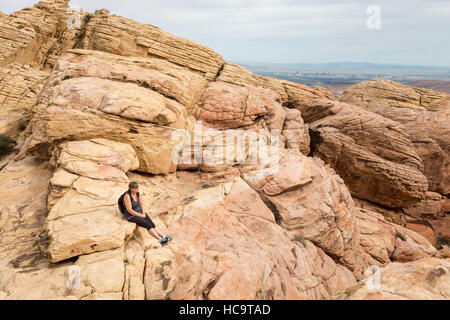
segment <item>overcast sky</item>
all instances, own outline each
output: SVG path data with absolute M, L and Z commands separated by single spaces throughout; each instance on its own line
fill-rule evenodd
M 450 66 L 450 0 L 246 0 L 71 0 L 71 4 L 82 8 L 86 11 L 93 12 L 97 9 L 106 8 L 112 13 L 157 26 L 166 31 L 209 46 L 224 56 L 226 60 L 238 62 L 254 61 L 259 62 L 303 62 L 364 61 L 380 63 L 433 65 L 443 65 Z M 20 8 L 32 5 L 37 0 L 0 0 L 0 10 L 8 14 Z M 366 22 L 370 15 L 366 11 L 370 5 L 377 5 L 381 10 L 381 29 L 368 29 Z

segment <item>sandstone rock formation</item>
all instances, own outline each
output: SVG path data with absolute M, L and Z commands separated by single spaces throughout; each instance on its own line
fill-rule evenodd
M 88 141 L 75 141 L 59 145 L 59 153 L 56 172 L 51 181 L 51 197 L 48 204 L 52 204 L 47 218 L 49 242 L 48 255 L 51 262 L 57 262 L 83 254 L 122 247 L 125 239 L 130 237 L 135 226 L 122 220 L 117 208 L 110 210 L 117 205 L 117 199 L 127 188 L 128 177 L 124 174 L 130 169 L 136 169 L 139 165 L 137 158 L 131 147 L 127 145 L 103 139 L 95 139 Z
M 446 210 L 445 205 L 445 199 L 440 194 L 433 192 L 426 192 L 425 196 L 425 200 L 413 207 L 403 209 L 406 215 L 407 222 L 406 227 L 417 232 L 425 237 L 437 247 L 441 247 L 440 240 L 450 239 L 449 224 L 450 218 L 449 214 Z
M 415 88 L 391 81 L 378 79 L 360 83 L 345 90 L 344 94 L 339 100 L 357 105 L 365 109 L 379 114 L 402 124 L 407 132 L 424 164 L 424 172 L 428 179 L 429 190 L 447 195 L 450 191 L 450 95 L 427 89 Z
M 76 38 L 78 32 L 78 28 L 69 28 L 68 20 L 73 16 L 68 4 L 69 0 L 49 0 L 38 2 L 35 6 L 14 12 L 10 15 L 0 17 L 0 32 L 2 40 L 0 47 L 0 67 L 13 62 L 23 64 L 36 63 L 42 66 L 51 67 L 60 54 L 65 50 L 75 46 Z M 81 23 L 87 13 L 81 12 L 77 18 Z
M 372 202 L 354 197 L 353 196 L 354 203 L 357 208 L 372 212 L 377 213 L 382 215 L 386 221 L 405 227 L 407 223 L 407 219 L 403 211 L 403 209 L 399 208 L 388 208 L 381 205 L 378 205 Z
M 403 127 L 398 123 L 351 105 L 340 103 L 326 91 L 313 89 L 287 81 L 271 79 L 266 77 L 253 75 L 242 67 L 227 63 L 221 72 L 217 80 L 239 85 L 255 85 L 270 89 L 278 93 L 284 106 L 293 109 L 299 110 L 304 120 L 309 126 L 311 137 L 312 154 L 321 157 L 326 163 L 330 164 L 343 179 L 355 196 L 361 198 L 390 207 L 407 207 L 415 204 L 424 199 L 424 193 L 427 188 L 427 181 L 423 174 L 423 164 Z M 364 178 L 372 177 L 370 181 Z
M 27 157 L 26 159 L 12 163 L 8 163 L 0 172 L 0 176 L 2 180 L 2 187 L 0 190 L 1 203 L 0 228 L 1 235 L 0 240 L 0 258 L 1 272 L 0 281 L 2 289 L 8 282 L 12 274 L 27 266 L 39 264 L 39 262 L 47 263 L 45 256 L 42 255 L 37 242 L 39 235 L 44 229 L 47 214 L 45 201 L 47 190 L 47 186 L 53 171 L 49 169 L 47 163 L 38 161 L 32 157 Z M 10 194 L 20 194 L 22 199 L 20 203 Z
M 292 240 L 286 231 L 275 223 L 275 218 L 256 193 L 239 177 L 227 184 L 215 186 L 197 191 L 190 196 L 188 202 L 161 218 L 168 227 L 171 233 L 179 235 L 177 243 L 161 249 L 154 249 L 146 251 L 145 285 L 147 298 L 166 299 L 194 299 L 198 298 L 219 299 L 232 296 L 239 299 L 274 299 L 323 298 L 355 281 L 350 271 L 334 262 L 311 242 L 306 241 L 305 246 Z
M 337 101 L 330 93 L 310 88 L 306 86 L 296 83 L 253 74 L 251 72 L 244 68 L 235 64 L 227 62 L 221 71 L 217 81 L 221 81 L 242 86 L 249 85 L 257 86 L 272 90 L 278 94 L 284 107 L 301 110 L 309 105 L 316 100 L 324 99 L 328 100 Z
M 422 172 L 423 165 L 407 135 L 399 124 L 386 118 L 351 105 L 321 100 L 302 110 L 302 115 L 309 126 L 312 136 L 312 154 L 318 156 L 333 167 L 346 183 L 354 196 L 390 207 L 409 207 L 424 199 L 424 194 L 427 189 L 427 181 Z
M 64 194 L 53 206 L 47 219 L 49 227 L 50 239 L 41 241 L 39 245 L 46 249 L 45 241 L 50 241 L 50 258 L 58 260 L 64 256 L 60 252 L 71 254 L 70 246 L 60 238 L 67 231 L 71 232 L 71 244 L 75 243 L 74 237 L 80 241 L 78 246 L 84 254 L 75 261 L 65 261 L 51 267 L 43 252 L 37 248 L 37 254 L 28 253 L 36 242 L 23 243 L 20 257 L 13 244 L 3 247 L 6 254 L 13 259 L 15 267 L 6 265 L 2 272 L 2 288 L 9 299 L 53 299 L 57 297 L 67 299 L 113 299 L 208 298 L 213 299 L 230 297 L 245 298 L 303 298 L 314 299 L 325 298 L 356 283 L 353 275 L 348 269 L 336 263 L 320 249 L 307 240 L 303 244 L 292 240 L 288 232 L 278 225 L 272 212 L 252 189 L 239 177 L 225 183 L 206 185 L 198 173 L 180 173 L 179 177 L 173 175 L 150 178 L 129 172 L 131 178 L 141 184 L 141 191 L 151 204 L 150 212 L 158 226 L 176 236 L 176 242 L 162 249 L 142 228 L 137 228 L 128 242 L 116 238 L 121 244 L 117 249 L 105 250 L 112 241 L 107 241 L 107 226 L 115 223 L 114 213 L 118 209 L 99 197 L 99 190 L 107 190 L 109 182 L 97 179 L 94 187 L 74 189 L 77 182 L 89 178 L 79 176 L 73 183 L 71 188 L 60 188 Z M 74 220 L 65 221 L 65 229 L 60 233 L 52 225 L 57 221 L 82 214 L 91 220 L 82 224 L 86 230 L 77 229 Z M 80 267 L 81 283 L 78 288 L 67 288 L 68 273 L 73 266 Z M 63 204 L 64 199 L 70 200 L 71 206 L 65 206 L 64 216 L 56 220 L 57 208 Z M 107 224 L 101 228 L 95 222 L 95 211 L 100 211 L 109 218 L 100 222 Z M 25 180 L 26 188 L 45 190 L 45 185 L 31 185 Z M 72 211 L 86 211 L 86 206 L 94 202 L 94 211 L 81 214 Z M 19 162 L 0 172 L 3 179 Z M 10 240 L 15 240 L 17 230 L 9 230 Z M 46 200 L 39 196 L 37 200 L 44 210 Z M 94 247 L 94 253 L 87 244 L 99 244 Z M 12 183 L 17 175 L 10 175 Z M 47 224 L 42 221 L 35 228 Z M 166 214 L 156 215 L 164 209 Z M 105 275 L 105 268 L 112 272 Z M 23 167 L 19 167 L 29 179 Z M 83 196 L 91 199 L 78 200 Z M 44 280 L 51 277 L 51 283 Z M 90 228 L 91 223 L 98 228 Z M 252 268 L 247 267 L 251 261 Z M 42 216 L 45 220 L 45 209 Z
M 358 209 L 356 215 L 360 232 L 360 242 L 363 249 L 370 256 L 365 256 L 370 265 L 378 265 L 383 266 L 393 261 L 405 262 L 412 261 L 429 256 L 438 256 L 438 252 L 428 240 L 420 235 L 410 230 L 395 224 L 386 221 L 382 215 L 363 209 Z
M 174 171 L 177 167 L 171 160 L 171 155 L 177 142 L 172 140 L 172 131 L 177 128 L 184 129 L 186 125 L 186 108 L 169 96 L 170 87 L 177 87 L 179 91 L 178 100 L 189 102 L 196 90 L 201 90 L 204 81 L 189 72 L 161 60 L 149 59 L 140 62 L 136 61 L 134 67 L 130 67 L 131 61 L 117 56 L 117 62 L 108 70 L 104 70 L 105 60 L 92 58 L 93 52 L 86 53 L 87 57 L 83 56 L 85 52 L 75 52 L 61 58 L 56 66 L 41 95 L 41 100 L 35 107 L 29 130 L 30 134 L 22 147 L 20 157 L 27 153 L 34 152 L 48 158 L 51 148 L 60 140 L 83 140 L 100 137 L 107 137 L 130 144 L 137 153 L 141 171 L 153 173 L 164 173 Z M 161 76 L 164 82 L 158 84 L 159 79 L 154 81 L 146 74 Z M 169 76 L 156 70 L 168 66 L 165 72 L 173 75 Z M 106 61 L 113 58 L 107 54 Z M 131 68 L 130 75 L 119 75 L 127 73 Z M 195 85 L 194 92 L 189 90 Z
M 432 228 L 436 237 L 437 247 L 440 249 L 445 249 L 443 250 L 450 248 L 450 217 L 449 215 L 445 216 L 445 217 L 431 222 Z
M 450 213 L 450 198 L 448 197 L 447 197 L 443 199 L 442 209 L 442 213 L 448 213 L 446 214 Z
M 106 10 L 100 10 L 95 13 L 90 15 L 88 23 L 83 28 L 83 36 L 80 40 L 80 48 L 89 49 L 107 52 L 125 56 L 146 57 L 152 57 L 161 58 L 175 64 L 185 66 L 203 76 L 208 80 L 213 80 L 218 74 L 224 63 L 222 56 L 207 47 L 165 32 L 154 26 L 147 24 L 138 23 L 120 16 L 112 15 Z
M 411 221 L 406 224 L 406 228 L 415 232 L 419 234 L 425 238 L 434 246 L 438 248 L 439 248 L 439 246 L 437 242 L 437 238 L 435 233 L 433 229 L 430 224 L 422 223 L 422 221 L 417 221 L 419 222 L 412 220 L 414 221 Z
M 350 195 L 341 178 L 323 164 L 320 159 L 306 157 L 298 153 L 289 153 L 280 159 L 276 174 L 260 175 L 259 171 L 246 173 L 244 177 L 254 188 L 260 192 L 262 197 L 274 213 L 279 224 L 294 233 L 300 233 L 306 239 L 311 241 L 357 274 L 361 271 L 362 265 L 361 254 L 359 248 L 359 231 L 356 221 L 354 205 Z
M 20 132 L 25 129 L 31 117 L 32 108 L 37 100 L 37 96 L 40 92 L 44 83 L 49 75 L 47 71 L 41 71 L 28 65 L 11 64 L 7 67 L 0 68 L 0 101 L 1 105 L 0 114 L 0 133 L 11 137 L 15 139 L 19 136 Z
M 285 113 L 280 104 L 277 100 L 278 96 L 270 90 L 251 86 L 240 86 L 229 84 L 222 82 L 212 82 L 206 89 L 199 104 L 193 113 L 196 119 L 202 120 L 205 124 L 218 129 L 232 129 L 252 126 L 257 124 L 258 119 L 266 121 L 274 117 L 276 112 Z M 285 114 L 280 123 L 284 123 Z M 281 130 L 281 128 L 272 128 Z
M 249 85 L 266 88 L 271 90 L 279 95 L 280 103 L 281 101 L 285 107 L 289 102 L 289 98 L 286 91 L 282 81 L 277 79 L 272 78 L 253 74 L 248 70 L 238 65 L 232 63 L 226 62 L 217 79 L 217 81 L 220 81 L 241 86 Z
M 443 211 L 442 204 L 443 206 L 443 198 L 440 194 L 432 192 L 426 192 L 424 201 L 423 201 L 412 207 L 403 209 L 404 213 L 408 215 L 417 218 L 436 218 L 440 216 Z
M 368 278 L 356 286 L 349 288 L 342 292 L 332 297 L 332 299 L 347 300 L 406 300 L 410 299 L 415 300 L 448 300 L 450 296 L 450 263 L 447 259 L 425 258 L 416 261 L 403 264 L 401 263 L 392 263 L 381 269 L 380 274 L 381 281 L 379 285 L 374 281 Z M 368 279 L 372 285 L 366 286 Z
M 309 127 L 306 123 L 305 125 L 301 114 L 302 113 L 295 109 L 289 109 L 285 108 L 286 116 L 282 131 L 282 134 L 285 140 L 285 147 L 289 149 L 297 149 L 306 156 L 310 153 L 310 144 Z

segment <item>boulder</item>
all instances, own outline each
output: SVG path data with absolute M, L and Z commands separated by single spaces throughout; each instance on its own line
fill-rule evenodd
M 82 78 L 65 80 L 52 90 L 52 96 L 56 98 L 50 102 L 59 105 L 67 105 L 71 104 L 82 105 L 107 114 L 114 115 L 128 119 L 136 120 L 161 125 L 173 125 L 179 127 L 183 127 L 185 119 L 183 113 L 184 107 L 174 102 L 151 90 L 146 89 L 133 84 L 125 84 L 110 80 L 80 77 Z
M 327 297 L 341 288 L 356 283 L 353 274 L 346 268 L 337 264 L 313 243 L 306 240 L 304 244 L 292 240 L 288 233 L 275 223 L 275 218 L 256 192 L 252 189 L 239 177 L 233 181 L 195 191 L 189 195 L 189 200 L 160 217 L 167 228 L 167 232 L 175 237 L 166 247 L 147 250 L 144 280 L 147 299 L 314 299 Z
M 310 151 L 310 145 L 309 126 L 305 124 L 301 116 L 301 112 L 296 109 L 291 109 L 285 108 L 286 116 L 282 131 L 282 135 L 285 140 L 285 147 L 289 149 L 296 149 L 305 155 L 308 155 Z
M 423 164 L 408 136 L 400 124 L 376 114 L 351 105 L 325 100 L 319 100 L 302 111 L 303 118 L 309 125 L 312 144 L 311 155 L 319 157 L 332 166 L 345 182 L 351 191 L 353 196 L 392 208 L 413 206 L 424 199 L 424 195 L 427 189 L 427 180 L 423 173 Z
M 128 178 L 125 174 L 128 170 L 137 168 L 139 164 L 137 157 L 132 148 L 128 145 L 100 138 L 86 141 L 75 141 L 63 143 L 58 146 L 58 152 L 54 154 L 54 162 L 57 169 L 54 176 L 51 180 L 51 189 L 56 189 L 48 198 L 50 210 L 47 219 L 47 231 L 49 239 L 48 253 L 50 262 L 57 262 L 83 254 L 123 247 L 125 239 L 130 238 L 136 225 L 124 221 L 117 207 L 117 200 L 127 187 Z M 65 188 L 62 194 L 58 194 L 60 188 Z
M 47 220 L 50 243 L 48 250 L 50 262 L 58 262 L 78 255 L 117 248 L 123 246 L 125 239 L 130 237 L 136 225 L 126 222 L 117 208 L 117 200 L 123 192 L 127 190 L 127 184 L 115 182 L 101 181 L 81 177 L 74 182 L 71 189 L 60 199 L 54 204 L 49 213 Z
M 37 102 L 37 96 L 41 90 L 45 81 L 50 73 L 35 69 L 28 66 L 22 66 L 17 64 L 13 64 L 6 67 L 0 67 L 0 99 L 1 103 L 0 116 L 0 134 L 6 135 L 15 139 L 19 137 L 20 132 L 25 129 L 31 116 L 32 107 Z
M 290 231 L 292 235 L 300 233 L 303 238 L 309 240 L 322 249 L 330 256 L 355 272 L 356 277 L 361 270 L 362 264 L 359 242 L 359 230 L 356 221 L 354 204 L 349 192 L 342 179 L 319 159 L 306 157 L 297 151 L 297 153 L 289 152 L 282 154 L 279 164 L 272 173 L 260 174 L 264 171 L 244 173 L 243 177 L 252 187 L 258 190 L 265 202 L 273 212 L 279 224 Z
M 130 62 L 116 55 L 117 64 L 110 63 L 113 56 L 108 55 L 102 66 L 102 73 L 97 75 L 94 71 L 100 67 L 99 61 L 94 69 L 84 69 L 82 60 L 71 54 L 59 61 L 45 87 L 39 104 L 34 107 L 33 114 L 30 125 L 27 129 L 27 137 L 17 158 L 19 159 L 30 153 L 35 153 L 44 159 L 48 159 L 54 147 L 62 141 L 73 140 L 87 140 L 97 138 L 106 138 L 131 145 L 139 158 L 139 170 L 152 173 L 164 173 L 176 171 L 176 166 L 172 160 L 171 156 L 178 142 L 172 136 L 175 129 L 184 129 L 187 123 L 185 107 L 176 101 L 144 86 L 138 85 L 139 81 L 127 83 L 120 82 L 121 77 L 117 77 L 120 62 L 124 60 L 122 72 L 126 74 L 129 70 L 133 74 L 137 70 L 130 70 Z M 147 67 L 154 71 L 151 61 L 147 64 L 136 61 L 136 66 Z M 109 72 L 105 66 L 111 66 Z M 71 75 L 66 75 L 66 70 Z M 186 70 L 185 75 L 190 75 Z M 180 101 L 185 99 L 180 96 Z
M 428 180 L 429 190 L 440 193 L 444 195 L 450 192 L 449 176 L 450 172 L 450 95 L 428 89 L 410 87 L 400 83 L 387 80 L 376 79 L 363 82 L 346 89 L 340 100 L 357 105 L 365 109 L 376 113 L 402 124 L 417 150 L 419 156 L 424 164 L 424 172 Z
M 108 10 L 103 9 L 97 11 L 89 16 L 89 20 L 85 26 L 86 31 L 85 36 L 80 43 L 80 48 L 107 52 L 124 56 L 145 57 L 155 57 L 167 60 L 172 63 L 186 67 L 205 77 L 209 81 L 213 80 L 218 74 L 224 63 L 222 56 L 206 46 L 190 41 L 166 32 L 152 25 L 140 23 L 134 21 L 126 18 L 114 15 L 110 15 Z
M 407 219 L 403 211 L 403 209 L 399 208 L 389 208 L 366 200 L 353 197 L 354 202 L 356 207 L 369 211 L 380 214 L 383 216 L 386 221 L 405 227 L 407 222 Z
M 378 274 L 372 275 L 357 285 L 335 295 L 330 299 L 337 300 L 448 300 L 450 297 L 450 263 L 448 259 L 424 258 L 419 260 L 407 263 L 392 263 L 380 269 L 380 282 L 374 281 Z
M 233 129 L 257 125 L 260 120 L 264 121 L 269 121 L 276 116 L 276 111 L 280 112 L 284 115 L 276 128 L 281 131 L 285 116 L 280 104 L 277 100 L 278 96 L 271 90 L 249 85 L 245 86 L 240 86 L 222 82 L 211 82 L 208 86 L 203 94 L 201 100 L 193 113 L 196 119 L 203 121 L 207 125 L 219 129 Z
M 124 264 L 124 253 L 123 248 L 115 250 L 111 250 L 103 252 L 97 252 L 92 254 L 80 256 L 76 263 L 74 265 L 80 267 L 80 281 L 83 285 L 79 290 L 83 290 L 84 286 L 91 287 L 91 293 L 106 294 L 112 294 L 119 295 L 119 300 L 122 300 L 122 290 L 124 282 L 125 267 Z M 74 290 L 75 294 L 77 289 Z
M 123 289 L 123 300 L 145 300 L 145 287 L 143 281 L 144 272 L 145 264 L 145 250 L 139 242 L 140 241 L 132 240 L 126 244 L 125 257 L 125 281 Z M 143 236 L 146 232 L 148 234 L 145 229 L 139 228 L 142 232 Z
M 424 200 L 416 205 L 415 206 L 403 209 L 404 213 L 408 215 L 415 218 L 426 218 L 430 219 L 433 218 L 437 218 L 441 213 L 443 209 L 442 207 L 443 203 L 443 198 L 440 194 L 433 192 L 426 192 Z
M 122 299 L 122 288 L 124 280 L 124 260 L 123 251 L 122 249 L 94 253 L 80 257 L 75 263 L 66 263 L 62 265 L 50 267 L 43 267 L 25 272 L 15 272 L 5 289 L 8 294 L 8 299 L 15 300 L 37 300 L 78 299 Z
M 417 260 L 424 257 L 437 256 L 438 252 L 426 238 L 413 231 L 389 222 L 380 214 L 363 209 L 358 209 L 356 214 L 358 225 L 360 229 L 360 244 L 366 254 L 366 261 L 371 265 L 383 266 L 388 264 L 392 261 L 407 262 Z
M 98 51 L 76 49 L 72 50 L 67 50 L 67 54 L 57 61 L 51 81 L 57 82 L 63 79 L 79 78 L 84 77 L 97 78 L 116 81 L 120 83 L 127 83 L 136 84 L 141 87 L 146 88 L 150 88 L 161 95 L 169 99 L 172 99 L 183 105 L 189 110 L 197 103 L 207 83 L 204 77 L 177 65 L 164 60 L 155 58 L 125 57 Z M 105 69 L 105 63 L 109 65 Z
M 126 144 L 100 138 L 88 140 L 66 142 L 59 145 L 53 156 L 57 159 L 55 165 L 73 174 L 99 180 L 123 182 L 129 182 L 128 177 L 124 174 L 139 167 L 139 161 L 132 147 Z M 58 186 L 64 186 L 65 178 L 58 175 L 52 178 Z M 68 179 L 73 181 L 71 176 Z
M 413 231 L 427 239 L 433 246 L 437 247 L 437 241 L 435 233 L 432 227 L 426 224 L 420 223 L 415 223 L 409 222 L 411 223 L 407 223 L 405 227 L 408 229 Z
M 328 90 L 319 90 L 315 88 L 311 88 L 305 85 L 302 85 L 294 82 L 286 81 L 282 81 L 283 85 L 288 96 L 288 102 L 287 107 L 292 109 L 296 109 L 302 112 L 307 109 L 311 107 L 316 101 L 320 100 L 333 101 L 337 101 Z
M 80 28 L 83 21 L 87 14 L 81 10 L 75 14 L 69 9 L 68 0 L 54 0 L 50 1 L 41 1 L 37 3 L 32 7 L 27 8 L 15 12 L 10 15 L 0 17 L 0 36 L 2 39 L 0 46 L 0 66 L 6 65 L 12 62 L 20 64 L 28 64 L 33 62 L 45 67 L 52 67 L 58 55 L 65 50 L 74 46 L 77 41 L 77 34 L 79 30 L 76 28 L 70 28 L 67 22 L 70 18 L 76 18 L 80 24 Z

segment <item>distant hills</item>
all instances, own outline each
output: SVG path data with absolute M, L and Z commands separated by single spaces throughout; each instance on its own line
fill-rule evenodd
M 247 68 L 252 72 L 261 73 L 307 74 L 318 73 L 341 75 L 371 75 L 385 77 L 412 78 L 425 79 L 435 79 L 450 80 L 450 66 L 433 66 L 411 65 L 384 64 L 365 62 L 340 62 L 318 63 L 270 63 L 246 61 L 235 62 Z
M 347 87 L 360 82 L 377 78 L 381 78 L 405 83 L 409 85 L 433 89 L 437 91 L 450 92 L 450 66 L 397 65 L 393 64 L 382 64 L 366 62 L 340 62 L 318 63 L 268 63 L 247 61 L 236 63 L 257 74 L 288 80 L 303 84 L 312 87 L 323 87 L 327 88 L 338 96 Z

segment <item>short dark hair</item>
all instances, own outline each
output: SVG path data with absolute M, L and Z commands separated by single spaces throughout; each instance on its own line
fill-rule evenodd
M 139 187 L 138 183 L 133 181 L 134 182 L 130 182 L 129 185 L 129 190 L 136 188 L 137 188 Z

